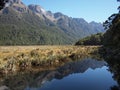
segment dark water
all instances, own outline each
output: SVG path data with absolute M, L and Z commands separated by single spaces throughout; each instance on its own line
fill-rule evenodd
M 87 58 L 89 59 L 80 60 L 73 62 L 66 63 L 65 65 L 55 69 L 56 70 L 48 70 L 37 72 L 32 72 L 24 74 L 19 74 L 13 77 L 5 79 L 3 83 L 2 82 L 1 87 L 3 87 L 2 85 L 6 86 L 7 87 L 11 89 L 9 90 L 115 90 L 111 87 L 118 86 L 117 80 L 116 82 L 113 77 L 114 75 L 111 73 L 109 65 L 104 61 L 102 60 L 91 59 Z M 5 89 L 0 89 L 0 90 L 4 90 Z M 114 89 L 116 90 L 118 89 Z M 14 81 L 15 80 L 17 81 Z
M 112 86 L 117 85 L 117 84 L 112 78 L 112 77 L 111 73 L 107 71 L 108 68 L 104 66 L 104 67 L 93 70 L 91 69 L 86 70 L 84 73 L 74 73 L 67 76 L 60 80 L 56 79 L 54 79 L 45 83 L 41 88 L 36 88 L 35 90 L 107 90 Z M 28 88 L 25 90 L 34 90 L 33 88 Z

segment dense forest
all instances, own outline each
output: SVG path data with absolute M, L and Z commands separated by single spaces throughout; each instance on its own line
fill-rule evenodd
M 96 33 L 98 34 L 94 34 L 90 36 L 84 37 L 86 38 L 80 39 L 77 43 L 76 41 L 75 45 L 103 45 L 103 33 Z

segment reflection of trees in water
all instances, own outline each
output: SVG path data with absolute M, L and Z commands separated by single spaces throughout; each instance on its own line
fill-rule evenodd
M 76 73 L 84 73 L 88 68 L 97 69 L 95 68 L 100 68 L 105 65 L 107 64 L 103 61 L 100 61 L 99 59 L 99 61 L 91 59 L 86 59 L 84 60 L 77 61 L 73 62 L 70 62 L 66 64 L 65 65 L 60 67 L 53 70 L 37 71 L 38 72 L 34 71 L 31 71 L 27 72 L 29 71 L 22 73 L 24 72 L 17 73 L 16 75 L 12 76 L 12 75 L 8 77 L 4 77 L 4 79 L 2 83 L 7 86 L 12 90 L 22 90 L 27 87 L 27 86 L 32 88 L 33 87 L 37 87 L 35 88 L 39 87 L 40 88 L 46 81 L 50 81 L 55 78 L 58 79 L 62 79 L 64 77 L 68 76 L 69 74 Z
M 111 90 L 120 90 L 120 59 L 118 58 L 119 59 L 112 57 L 110 58 L 109 58 L 106 60 L 109 66 L 109 69 L 112 74 L 113 72 L 113 78 L 117 81 L 119 86 L 115 86 L 111 87 Z
M 111 90 L 120 90 L 118 86 L 113 86 L 112 85 Z
M 112 47 L 101 47 L 100 49 L 99 47 L 99 52 L 101 57 L 103 57 L 106 62 L 107 62 L 109 67 L 109 71 L 113 74 L 113 78 L 116 82 L 117 80 L 117 82 L 119 86 L 113 86 L 112 85 L 111 90 L 120 90 L 120 48 Z

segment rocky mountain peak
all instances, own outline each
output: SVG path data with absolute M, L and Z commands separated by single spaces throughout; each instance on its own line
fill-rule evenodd
M 47 11 L 44 9 L 39 5 L 36 5 L 32 4 L 28 6 L 29 9 L 37 15 L 44 19 L 46 19 L 46 18 L 50 20 L 51 21 L 55 21 L 53 13 L 51 11 Z
M 32 4 L 28 6 L 29 9 L 36 13 L 41 13 L 42 14 L 47 12 L 39 5 L 36 5 Z
M 47 13 L 46 14 L 53 17 L 54 16 L 52 12 L 51 11 L 47 11 Z
M 62 17 L 64 15 L 62 13 L 58 12 L 54 14 L 54 17 L 57 18 Z
M 17 4 L 22 4 L 22 1 L 20 0 L 9 0 L 9 3 L 12 4 L 16 3 Z
M 22 0 L 8 0 L 8 3 L 7 1 L 6 5 L 5 9 L 4 8 L 3 13 L 5 12 L 9 12 L 5 10 L 9 10 L 6 8 L 6 7 L 10 7 L 18 12 L 23 13 L 21 12 L 26 12 L 28 10 L 27 6 L 22 3 Z

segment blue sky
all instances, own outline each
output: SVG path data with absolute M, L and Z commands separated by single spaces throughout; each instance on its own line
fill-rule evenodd
M 79 18 L 83 18 L 87 21 L 89 22 L 94 21 L 99 22 L 103 22 L 112 14 L 118 12 L 117 9 L 117 8 L 120 3 L 117 2 L 117 0 L 21 0 L 27 5 L 32 4 L 36 4 L 42 6 L 44 9 L 52 11 L 53 13 L 58 12 L 62 12 L 62 13 L 71 17 Z

